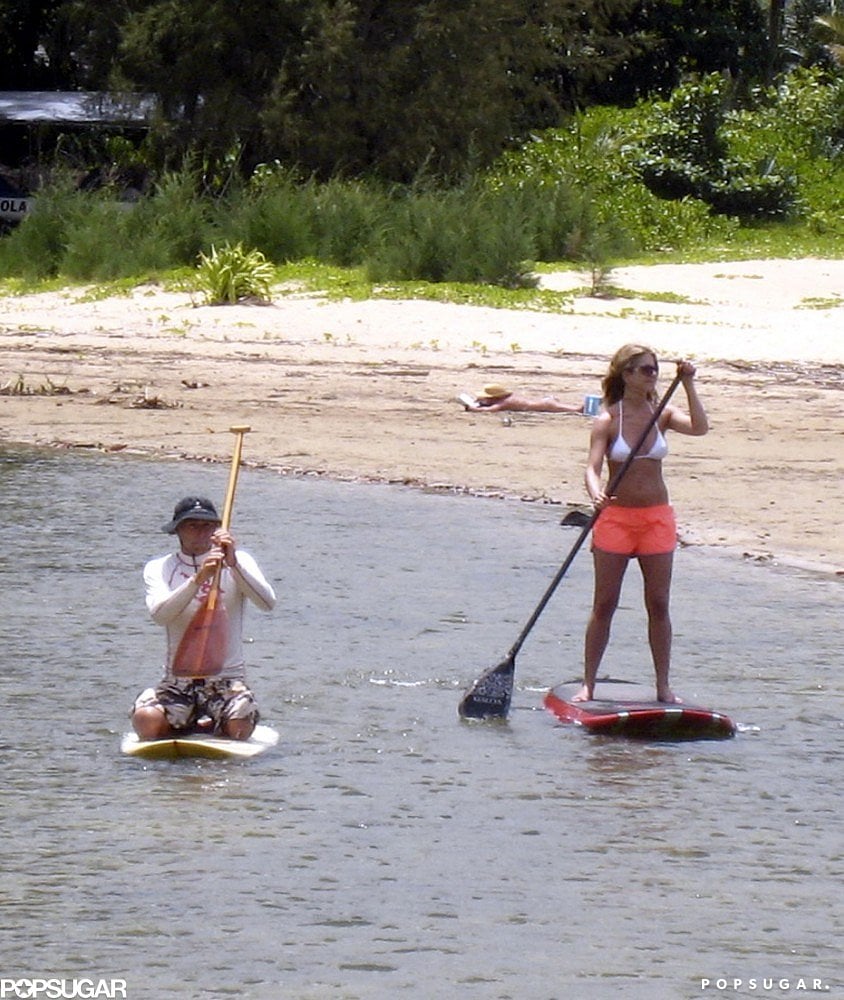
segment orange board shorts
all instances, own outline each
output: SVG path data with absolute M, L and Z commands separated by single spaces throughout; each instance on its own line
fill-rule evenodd
M 677 528 L 673 507 L 669 504 L 647 507 L 627 507 L 610 505 L 602 510 L 594 526 L 592 541 L 593 548 L 610 553 L 631 556 L 666 554 L 674 551 L 677 543 Z

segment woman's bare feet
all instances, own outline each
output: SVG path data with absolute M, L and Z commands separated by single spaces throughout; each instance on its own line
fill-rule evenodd
M 657 690 L 657 700 L 662 703 L 671 704 L 683 704 L 683 699 L 672 692 L 670 688 L 666 688 L 663 690 Z
M 593 698 L 593 692 L 585 683 L 576 694 L 571 699 L 573 703 L 581 703 L 591 701 Z

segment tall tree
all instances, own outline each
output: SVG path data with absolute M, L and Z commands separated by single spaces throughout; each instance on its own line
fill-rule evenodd
M 767 33 L 764 13 L 757 0 L 712 0 L 704 4 L 692 0 L 640 0 L 627 19 L 626 30 L 646 40 L 640 52 L 630 59 L 614 76 L 609 87 L 602 88 L 601 99 L 611 103 L 622 103 L 658 93 L 666 96 L 686 78 L 717 72 L 758 81 L 764 71 L 767 48 Z
M 494 158 L 503 148 L 535 130 L 558 123 L 566 112 L 595 103 L 631 103 L 656 91 L 667 92 L 689 73 L 744 72 L 767 47 L 762 0 L 567 0 L 238 0 L 35 0 L 0 0 L 0 10 L 24 19 L 12 87 L 22 80 L 23 54 L 42 46 L 56 86 L 131 89 L 157 95 L 162 112 L 158 147 L 177 158 L 192 147 L 213 160 L 238 147 L 246 167 L 268 158 L 297 164 L 318 175 L 374 173 L 405 182 L 424 173 L 453 178 Z
M 269 143 L 323 176 L 342 170 L 352 173 L 374 170 L 388 178 L 407 181 L 425 170 L 440 176 L 457 176 L 469 163 L 486 164 L 511 138 L 559 120 L 559 105 L 547 79 L 556 58 L 554 34 L 576 24 L 580 5 L 574 0 L 428 0 L 424 2 L 398 2 L 387 0 L 323 0 L 312 5 L 302 52 L 281 71 L 263 118 Z
M 299 45 L 304 11 L 309 5 L 298 0 L 241 0 L 236 5 L 228 0 L 157 0 L 129 16 L 124 24 L 113 80 L 118 85 L 126 84 L 155 94 L 160 102 L 163 120 L 176 125 L 170 132 L 175 154 L 194 144 L 212 156 L 220 156 L 238 142 L 247 150 L 256 150 L 261 141 L 260 114 L 275 77 L 288 58 L 290 48 Z

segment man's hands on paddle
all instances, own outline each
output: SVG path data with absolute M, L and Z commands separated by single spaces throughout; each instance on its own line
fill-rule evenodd
M 218 569 L 224 565 L 233 568 L 236 564 L 236 553 L 234 536 L 227 530 L 222 528 L 217 528 L 211 537 L 212 547 L 206 556 L 201 567 L 197 571 L 195 578 L 196 584 L 201 585 L 207 581 L 212 580 Z

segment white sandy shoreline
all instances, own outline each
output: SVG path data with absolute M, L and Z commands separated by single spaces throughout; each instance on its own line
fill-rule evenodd
M 712 431 L 705 439 L 672 439 L 667 478 L 687 538 L 692 542 L 839 573 L 844 569 L 844 526 L 837 497 L 844 469 L 841 416 L 844 400 L 844 261 L 800 260 L 621 268 L 611 274 L 612 285 L 662 298 L 575 298 L 558 314 L 410 301 L 335 302 L 311 295 L 278 296 L 272 306 L 197 306 L 190 295 L 144 286 L 125 296 L 89 300 L 81 289 L 0 298 L 1 386 L 21 381 L 29 393 L 0 395 L 0 432 L 8 442 L 83 446 L 225 460 L 229 445 L 225 429 L 234 422 L 251 424 L 246 461 L 290 472 L 372 481 L 436 484 L 479 495 L 519 496 L 562 504 L 583 503 L 582 470 L 589 427 L 582 417 L 518 413 L 507 424 L 493 414 L 464 413 L 453 401 L 458 392 L 502 381 L 526 393 L 554 394 L 573 402 L 596 390 L 610 354 L 630 340 L 652 346 L 663 359 L 691 356 L 699 365 L 700 389 L 710 412 Z M 582 274 L 543 275 L 544 287 L 583 288 Z M 38 394 L 37 388 L 52 385 L 67 391 L 65 395 Z
M 0 324 L 5 328 L 47 332 L 57 336 L 116 336 L 132 334 L 170 339 L 201 331 L 202 340 L 243 341 L 286 339 L 409 350 L 552 353 L 559 351 L 607 356 L 630 337 L 632 324 L 662 355 L 733 360 L 806 361 L 822 364 L 844 364 L 844 260 L 798 260 L 621 268 L 611 273 L 611 284 L 628 292 L 682 297 L 683 301 L 579 297 L 561 314 L 507 310 L 415 300 L 332 301 L 309 295 L 279 297 L 272 307 L 239 306 L 213 307 L 198 305 L 191 295 L 142 286 L 129 295 L 89 301 L 83 289 L 0 299 Z M 541 275 L 541 287 L 561 291 L 582 290 L 584 277 L 574 271 Z

